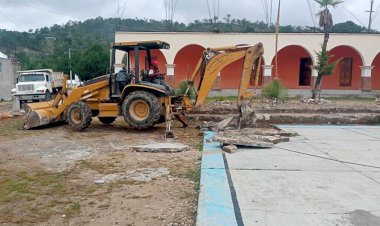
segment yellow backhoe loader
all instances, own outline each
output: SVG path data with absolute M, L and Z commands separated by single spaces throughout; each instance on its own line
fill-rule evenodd
M 99 121 L 105 124 L 111 124 L 118 116 L 122 116 L 130 127 L 138 129 L 146 129 L 156 124 L 166 122 L 166 137 L 172 137 L 171 126 L 171 121 L 173 117 L 177 118 L 183 125 L 188 126 L 183 116 L 185 112 L 203 104 L 212 87 L 219 72 L 226 66 L 240 59 L 244 59 L 237 104 L 241 106 L 243 98 L 251 96 L 247 91 L 253 68 L 257 68 L 256 78 L 259 73 L 263 48 L 261 42 L 253 46 L 247 45 L 241 45 L 218 48 L 209 48 L 205 50 L 192 75 L 186 93 L 181 95 L 176 95 L 170 87 L 147 82 L 142 79 L 147 72 L 139 68 L 140 51 L 146 51 L 147 61 L 148 66 L 151 67 L 151 49 L 170 49 L 169 43 L 161 41 L 142 41 L 140 42 L 120 42 L 111 44 L 109 74 L 88 81 L 69 92 L 65 86 L 52 101 L 28 104 L 29 108 L 24 128 L 29 129 L 65 120 L 76 130 L 81 131 L 89 126 L 93 117 L 98 117 Z M 128 79 L 124 82 L 125 86 L 121 87 L 117 74 L 113 73 L 114 69 L 116 51 L 124 51 L 128 58 L 128 62 L 126 66 L 126 71 Z M 195 100 L 190 99 L 187 94 L 190 89 L 196 89 L 196 96 Z M 199 84 L 194 84 L 199 75 Z M 134 57 L 134 62 L 130 61 L 132 53 Z M 134 68 L 130 67 L 133 62 Z

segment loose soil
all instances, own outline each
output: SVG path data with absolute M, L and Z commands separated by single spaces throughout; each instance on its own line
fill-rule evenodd
M 162 141 L 165 127 L 158 127 L 143 131 L 139 131 L 128 129 L 121 117 L 111 126 L 102 125 L 95 117 L 91 126 L 83 132 L 74 132 L 67 124 L 35 130 L 20 130 L 23 124 L 23 117 L 0 120 L 0 222 L 9 225 L 164 225 L 195 225 L 201 151 L 199 149 L 202 138 L 194 127 L 186 128 L 175 128 L 176 141 L 191 146 L 190 151 L 175 153 L 141 153 L 132 151 L 132 146 Z M 138 178 L 147 178 L 147 173 L 150 180 L 141 180 Z M 101 179 L 106 179 L 101 183 L 94 183 Z
M 66 124 L 34 130 L 21 130 L 24 120 L 23 116 L 0 120 L 0 222 L 9 225 L 184 225 L 195 225 L 197 193 L 199 188 L 201 136 L 193 124 L 190 128 L 180 128 L 179 124 L 174 123 L 175 141 L 191 146 L 191 151 L 175 153 L 146 153 L 133 151 L 132 146 L 163 141 L 164 125 L 144 131 L 128 129 L 121 117 L 112 126 L 105 126 L 95 119 L 90 127 L 83 132 L 75 132 Z M 303 103 L 298 100 L 291 100 L 284 103 L 275 103 L 263 100 L 255 100 L 252 105 L 256 113 L 267 123 L 305 123 L 322 124 L 361 123 L 374 124 L 379 123 L 380 107 L 373 99 L 338 100 L 319 105 Z M 209 101 L 200 110 L 189 113 L 188 117 L 198 124 L 202 121 L 220 121 L 225 118 L 238 113 L 234 101 Z M 0 113 L 11 111 L 11 103 L 0 103 Z
M 367 124 L 371 125 L 380 123 L 380 103 L 376 103 L 374 98 L 362 98 L 360 99 L 333 99 L 322 104 L 308 103 L 304 103 L 297 99 L 290 100 L 283 102 L 279 102 L 275 103 L 269 100 L 255 99 L 250 105 L 259 117 L 261 121 L 265 121 L 272 124 Z M 213 121 L 218 122 L 224 119 L 239 114 L 234 100 L 224 100 L 222 101 L 210 101 L 202 106 L 201 108 L 189 113 L 188 117 L 194 120 L 205 121 Z

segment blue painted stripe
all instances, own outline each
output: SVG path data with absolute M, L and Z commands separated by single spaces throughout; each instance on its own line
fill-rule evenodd
M 233 202 L 232 203 L 231 193 L 225 168 L 223 157 L 221 152 L 212 152 L 215 151 L 221 151 L 221 144 L 211 141 L 214 135 L 212 132 L 206 132 L 204 138 L 204 142 L 202 159 L 201 172 L 200 190 L 198 206 L 197 223 L 198 226 L 221 225 L 232 226 L 237 225 Z

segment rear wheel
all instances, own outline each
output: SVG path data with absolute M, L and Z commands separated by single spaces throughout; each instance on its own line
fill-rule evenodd
M 161 106 L 156 96 L 149 92 L 145 91 L 135 91 L 128 95 L 125 99 L 123 103 L 122 110 L 123 116 L 126 122 L 132 127 L 138 129 L 145 129 L 153 126 L 158 120 L 161 115 L 162 111 L 161 110 Z
M 107 125 L 112 123 L 114 122 L 116 118 L 114 117 L 98 117 L 99 121 L 102 122 L 102 123 Z
M 81 102 L 76 102 L 70 105 L 67 111 L 67 115 L 66 119 L 72 128 L 78 131 L 81 131 L 88 127 L 91 123 L 92 119 L 91 109 L 87 103 L 80 101 Z

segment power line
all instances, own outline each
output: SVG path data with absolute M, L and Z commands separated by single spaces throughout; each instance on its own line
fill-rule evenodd
M 316 23 L 314 14 L 312 10 L 312 6 L 311 5 L 310 0 L 307 0 L 307 2 L 308 6 L 312 21 L 314 25 L 314 27 L 316 27 Z
M 379 14 L 380 4 L 379 4 L 375 11 L 375 13 L 372 19 L 372 23 L 374 21 Z
M 363 26 L 365 27 L 365 25 L 351 12 L 346 8 L 343 6 L 343 10 L 344 9 L 352 16 Z
M 6 14 L 1 10 L 0 9 L 0 13 L 5 17 L 12 23 L 17 27 L 19 28 L 19 26 Z
M 59 15 L 73 18 L 81 20 L 83 20 L 83 18 L 79 18 L 71 15 L 64 14 L 58 11 L 48 9 L 44 8 L 36 7 L 28 4 L 17 2 L 19 1 L 11 0 L 13 2 L 20 5 L 31 8 L 43 11 L 48 12 Z

